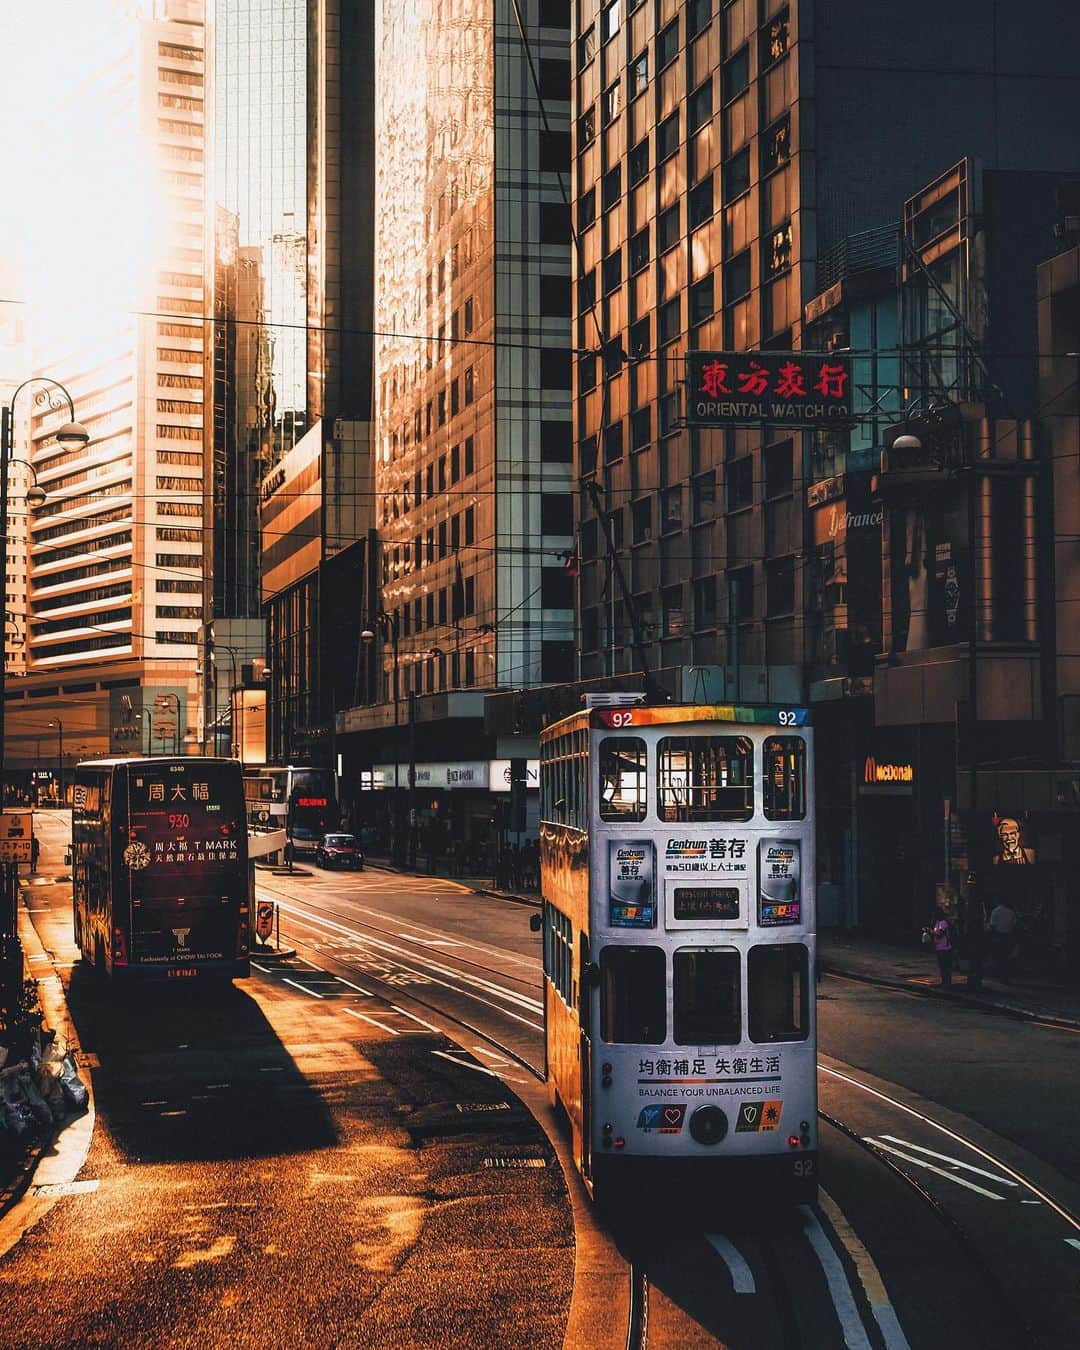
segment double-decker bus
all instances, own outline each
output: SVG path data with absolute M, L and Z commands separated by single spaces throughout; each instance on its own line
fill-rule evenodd
M 156 975 L 171 978 L 200 976 L 243 977 L 249 973 L 249 928 L 254 874 L 249 862 L 241 767 L 235 759 L 164 757 L 86 761 L 76 767 L 72 815 L 73 904 L 75 940 L 85 961 L 112 977 Z
M 550 1098 L 570 1122 L 576 1165 L 594 1195 L 621 1188 L 631 1176 L 711 1188 L 746 1183 L 800 1200 L 813 1200 L 817 1179 L 813 793 L 811 728 L 804 708 L 671 705 L 645 706 L 637 695 L 601 695 L 596 703 L 541 732 L 541 867 L 546 1067 Z
M 291 855 L 314 854 L 324 835 L 337 829 L 340 823 L 336 775 L 329 767 L 290 766 L 267 766 L 247 770 L 243 776 L 249 826 L 254 830 L 265 831 L 285 830 L 288 841 L 286 847 Z

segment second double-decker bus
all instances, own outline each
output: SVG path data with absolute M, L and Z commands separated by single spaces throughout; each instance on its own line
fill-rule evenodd
M 637 696 L 606 696 L 604 702 L 546 728 L 541 734 L 541 881 L 543 906 L 546 1067 L 550 1096 L 570 1122 L 575 1160 L 588 1187 L 599 1196 L 632 1183 L 630 1178 L 689 1183 L 705 1192 L 742 1183 L 805 1202 L 816 1196 L 817 1162 L 812 734 L 805 708 L 644 705 Z
M 85 961 L 111 977 L 158 976 L 175 979 L 200 976 L 243 977 L 249 973 L 249 924 L 253 890 L 240 762 L 232 759 L 165 757 L 87 761 L 76 766 L 72 816 L 73 899 L 75 939 Z

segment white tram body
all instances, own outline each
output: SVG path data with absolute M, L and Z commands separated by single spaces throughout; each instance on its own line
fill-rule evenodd
M 591 1190 L 625 1178 L 634 1159 L 641 1170 L 694 1182 L 747 1183 L 805 1200 L 815 1197 L 817 1180 L 814 889 L 813 745 L 806 709 L 641 704 L 589 708 L 546 729 L 541 736 L 541 840 L 548 1093 L 570 1119 L 576 1162 Z

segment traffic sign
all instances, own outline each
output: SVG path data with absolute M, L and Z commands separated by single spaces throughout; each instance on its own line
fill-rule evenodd
M 270 938 L 273 932 L 274 914 L 275 905 L 271 902 L 258 901 L 256 907 L 256 935 L 264 942 Z
M 33 812 L 5 811 L 0 815 L 0 862 L 32 862 L 31 848 Z

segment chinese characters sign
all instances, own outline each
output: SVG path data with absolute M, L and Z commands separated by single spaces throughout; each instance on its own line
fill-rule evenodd
M 852 396 L 850 363 L 846 356 L 819 353 L 770 351 L 745 353 L 701 352 L 687 354 L 686 420 L 689 425 L 718 426 L 760 422 L 799 425 L 842 423 L 852 418 Z
M 802 922 L 800 886 L 801 870 L 799 840 L 768 838 L 759 841 L 759 905 L 758 922 L 761 927 L 796 925 Z
M 638 928 L 653 928 L 656 924 L 654 847 L 651 841 L 613 841 L 609 842 L 609 925 L 613 927 Z

